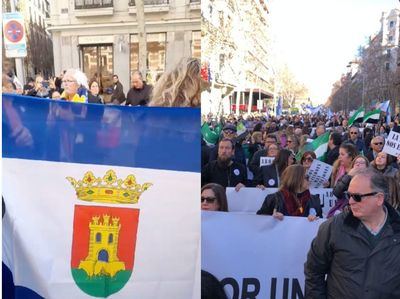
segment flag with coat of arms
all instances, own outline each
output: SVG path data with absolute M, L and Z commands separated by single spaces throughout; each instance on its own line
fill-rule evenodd
M 149 298 L 200 298 L 199 275 L 199 209 L 198 200 L 200 192 L 200 135 L 198 129 L 199 109 L 130 107 L 110 106 L 74 103 L 3 94 L 3 197 L 5 208 L 2 224 L 3 234 L 3 298 Z

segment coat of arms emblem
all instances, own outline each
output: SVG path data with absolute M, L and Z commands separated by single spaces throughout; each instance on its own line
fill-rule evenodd
M 97 202 L 105 204 L 100 206 L 88 205 L 75 205 L 72 249 L 71 260 L 71 270 L 73 278 L 80 289 L 89 295 L 97 297 L 106 297 L 121 290 L 128 281 L 132 273 L 134 261 L 137 231 L 139 222 L 139 209 L 127 207 L 114 207 L 110 204 L 128 204 L 137 203 L 141 194 L 150 187 L 151 183 L 137 184 L 134 175 L 129 175 L 124 181 L 117 179 L 114 170 L 109 170 L 103 178 L 96 178 L 92 172 L 87 172 L 82 180 L 77 181 L 71 177 L 67 178 L 75 189 L 78 199 L 90 202 Z

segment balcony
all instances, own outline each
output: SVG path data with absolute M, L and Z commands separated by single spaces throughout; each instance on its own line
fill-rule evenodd
M 113 0 L 75 0 L 75 16 L 78 17 L 103 16 L 106 16 L 113 15 Z
M 144 6 L 144 12 L 147 13 L 151 12 L 155 13 L 162 12 L 168 12 L 169 10 L 169 0 L 143 0 Z M 129 14 L 136 14 L 137 10 L 135 0 L 129 0 Z

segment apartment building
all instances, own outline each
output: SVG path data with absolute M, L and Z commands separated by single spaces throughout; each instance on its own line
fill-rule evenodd
M 85 72 L 89 79 L 95 77 L 99 78 L 102 86 L 107 87 L 111 85 L 113 73 L 118 75 L 126 93 L 130 87 L 132 73 L 137 70 L 142 71 L 148 82 L 153 83 L 158 75 L 171 68 L 183 57 L 193 56 L 200 57 L 200 0 L 143 0 L 144 10 L 144 16 L 139 12 L 143 11 L 137 7 L 135 0 L 72 0 L 68 1 L 53 1 L 48 24 L 53 40 L 55 73 L 58 74 L 69 68 L 79 68 Z M 145 60 L 139 59 L 144 55 Z

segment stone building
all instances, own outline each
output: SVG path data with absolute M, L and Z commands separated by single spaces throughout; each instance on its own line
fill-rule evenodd
M 89 79 L 98 77 L 103 88 L 110 86 L 113 74 L 117 74 L 124 87 L 125 95 L 130 87 L 131 76 L 134 71 L 141 70 L 148 82 L 153 83 L 158 75 L 171 68 L 184 56 L 191 56 L 200 57 L 200 2 L 196 0 L 144 0 L 144 20 L 141 24 L 140 12 L 137 8 L 135 0 L 75 0 L 71 1 L 56 1 L 51 7 L 51 13 L 48 21 L 53 40 L 55 73 L 59 74 L 70 67 L 79 68 L 85 72 Z M 145 56 L 146 60 L 139 65 L 140 55 Z M 139 44 L 140 36 L 145 36 L 144 44 Z M 145 53 L 140 53 L 139 49 L 144 49 Z M 139 29 L 142 24 L 145 31 Z
M 271 76 L 268 47 L 269 41 L 268 9 L 263 0 L 202 0 L 202 60 L 209 65 L 211 80 L 211 87 L 209 92 L 203 92 L 202 103 L 202 113 L 226 114 L 230 112 L 249 111 L 257 110 L 256 104 L 258 99 L 267 99 L 273 96 L 270 85 Z

